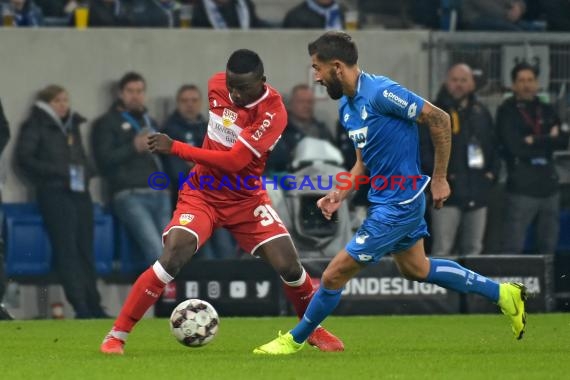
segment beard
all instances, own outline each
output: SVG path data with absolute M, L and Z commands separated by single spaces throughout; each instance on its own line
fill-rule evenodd
M 325 85 L 327 92 L 331 99 L 336 100 L 340 99 L 344 94 L 343 91 L 342 84 L 334 71 L 331 71 L 331 80 L 325 84 Z
M 143 117 L 141 116 L 145 114 L 145 109 L 144 105 L 137 103 L 131 103 L 127 105 L 125 105 L 125 107 L 129 113 L 136 117 Z

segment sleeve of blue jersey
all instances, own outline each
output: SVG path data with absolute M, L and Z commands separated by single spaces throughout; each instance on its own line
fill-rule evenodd
M 379 87 L 374 97 L 370 101 L 371 106 L 377 111 L 382 114 L 387 114 L 409 121 L 415 121 L 421 112 L 424 104 L 424 99 L 416 94 L 397 83 L 392 81 L 386 81 Z

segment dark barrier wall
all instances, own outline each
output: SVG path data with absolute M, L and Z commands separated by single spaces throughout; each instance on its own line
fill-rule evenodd
M 555 255 L 554 267 L 555 293 L 557 301 L 557 305 L 556 309 L 560 311 L 570 311 L 570 254 Z
M 386 258 L 376 265 L 370 266 L 364 270 L 356 277 L 349 281 L 343 292 L 343 297 L 334 314 L 353 315 L 380 314 L 424 314 L 459 313 L 460 298 L 458 294 L 432 284 L 409 281 L 401 277 L 392 259 Z M 304 260 L 303 264 L 312 277 L 320 278 L 329 260 Z
M 472 270 L 483 274 L 499 282 L 521 282 L 526 286 L 531 296 L 527 302 L 527 309 L 530 313 L 537 312 L 551 311 L 555 308 L 553 256 L 531 255 L 516 256 L 504 255 L 488 255 L 490 256 L 468 257 L 461 259 L 461 263 Z M 465 312 L 470 313 L 482 313 L 493 312 L 498 309 L 479 296 L 467 295 L 465 305 Z
M 244 259 L 245 260 L 196 261 L 182 271 L 173 284 L 168 287 L 156 307 L 156 316 L 168 317 L 174 306 L 188 298 L 200 298 L 212 303 L 222 316 L 272 316 L 292 313 L 292 309 L 284 299 L 279 278 L 269 266 L 260 260 Z M 463 296 L 435 285 L 405 280 L 399 274 L 393 260 L 386 258 L 377 265 L 368 267 L 348 283 L 344 290 L 342 299 L 334 315 L 419 314 L 477 313 L 498 312 L 498 308 L 480 296 Z M 528 311 L 532 313 L 550 311 L 554 309 L 553 275 L 552 256 L 484 256 L 458 259 L 462 264 L 477 272 L 502 282 L 507 281 L 523 282 L 533 295 L 528 302 Z M 310 275 L 317 283 L 329 260 L 302 260 L 305 267 Z
M 261 260 L 251 259 L 240 260 L 196 261 L 182 270 L 175 280 L 165 291 L 160 301 L 156 304 L 155 315 L 162 317 L 170 316 L 172 309 L 180 302 L 189 298 L 198 298 L 211 302 L 221 316 L 241 316 L 264 315 L 273 316 L 281 314 L 280 298 L 282 294 L 280 280 L 271 267 Z

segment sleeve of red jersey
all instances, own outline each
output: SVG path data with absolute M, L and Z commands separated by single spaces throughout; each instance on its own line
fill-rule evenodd
M 216 151 L 194 147 L 179 141 L 174 141 L 171 150 L 171 154 L 176 156 L 184 160 L 193 162 L 228 172 L 232 173 L 241 170 L 251 161 L 253 157 L 251 152 L 245 145 L 236 143 L 230 151 Z
M 261 112 L 254 122 L 243 130 L 237 138 L 258 158 L 273 148 L 278 141 L 286 126 L 287 122 L 287 115 L 284 107 L 281 102 L 280 106 L 273 107 L 269 107 L 265 110 Z

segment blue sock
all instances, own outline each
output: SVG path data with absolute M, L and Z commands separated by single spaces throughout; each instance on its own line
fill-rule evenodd
M 332 313 L 340 301 L 342 289 L 334 290 L 325 289 L 322 285 L 317 291 L 311 300 L 303 317 L 291 332 L 294 339 L 297 343 L 301 343 L 305 341 L 326 317 Z
M 426 282 L 433 283 L 445 288 L 454 290 L 463 293 L 475 293 L 487 298 L 491 301 L 496 303 L 499 298 L 499 284 L 486 277 L 480 275 L 463 267 L 454 261 L 439 259 L 430 259 L 430 270 Z

